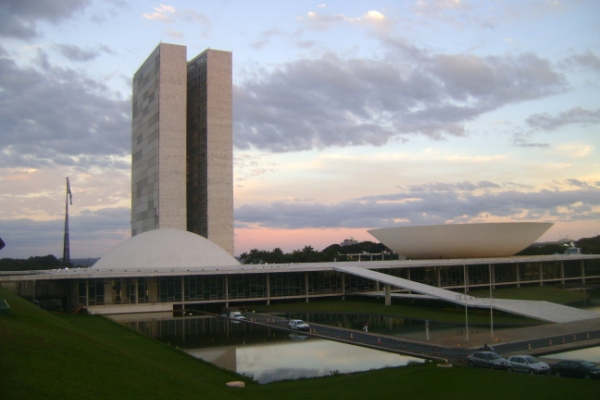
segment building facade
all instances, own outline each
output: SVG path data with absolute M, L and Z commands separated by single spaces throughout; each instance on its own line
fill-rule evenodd
M 227 267 L 173 269 L 169 267 L 153 270 L 118 269 L 98 270 L 94 268 L 44 271 L 22 275 L 0 276 L 0 283 L 24 297 L 32 300 L 62 298 L 67 310 L 79 304 L 86 307 L 90 313 L 111 314 L 156 311 L 175 311 L 190 308 L 237 306 L 283 301 L 352 296 L 372 292 L 380 292 L 384 289 L 378 281 L 337 271 L 335 265 L 353 265 L 432 286 L 462 293 L 475 289 L 523 286 L 562 285 L 582 286 L 600 283 L 600 255 L 536 256 L 490 259 L 460 260 L 383 261 L 278 265 L 243 265 Z M 406 292 L 402 288 L 393 291 Z
M 157 228 L 170 228 L 186 230 L 186 126 L 187 66 L 185 46 L 160 44 L 152 53 L 135 74 L 133 81 L 132 114 L 132 193 L 131 222 L 132 236 Z
M 165 228 L 188 230 L 210 239 L 232 255 L 234 250 L 233 235 L 232 88 L 232 58 L 230 52 L 207 50 L 188 63 L 186 46 L 161 43 L 153 52 L 134 75 L 132 105 L 132 191 L 131 228 L 132 236 L 154 229 Z
M 232 150 L 233 146 L 232 129 L 232 56 L 230 52 L 206 50 L 188 63 L 187 70 L 187 172 L 188 176 L 187 187 L 187 230 L 207 238 L 216 243 L 230 254 L 234 252 L 233 233 L 233 165 Z

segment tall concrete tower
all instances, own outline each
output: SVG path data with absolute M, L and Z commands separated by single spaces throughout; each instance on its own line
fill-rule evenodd
M 230 52 L 218 51 L 209 49 L 200 54 L 188 63 L 187 72 L 187 148 L 188 170 L 187 197 L 187 229 L 211 240 L 233 255 L 234 248 L 233 237 L 233 209 L 232 110 L 232 56 Z
M 161 43 L 152 53 L 135 74 L 133 81 L 132 116 L 132 197 L 131 224 L 132 236 L 150 230 L 160 228 L 172 228 L 190 231 L 201 235 L 214 242 L 233 255 L 233 188 L 232 135 L 232 60 L 230 52 L 206 50 L 188 63 L 186 46 Z

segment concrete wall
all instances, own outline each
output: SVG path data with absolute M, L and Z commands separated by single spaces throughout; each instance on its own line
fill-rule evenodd
M 228 52 L 208 50 L 207 103 L 207 117 L 208 121 L 207 148 L 208 161 L 207 166 L 208 210 L 208 233 L 207 238 L 217 244 L 232 255 L 234 254 L 233 224 L 233 158 L 232 151 L 233 147 L 232 126 L 232 54 Z

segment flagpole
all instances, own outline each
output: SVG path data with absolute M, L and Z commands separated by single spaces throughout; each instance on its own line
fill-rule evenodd
M 69 223 L 68 215 L 69 209 L 69 203 L 73 204 L 72 203 L 72 194 L 70 188 L 69 178 L 67 176 L 66 181 L 66 191 L 65 214 L 65 223 L 64 236 L 63 259 L 63 263 L 66 268 L 68 268 L 70 264 L 70 256 Z

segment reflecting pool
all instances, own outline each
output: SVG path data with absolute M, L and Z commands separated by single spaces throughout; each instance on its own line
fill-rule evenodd
M 172 313 L 156 313 L 149 318 L 148 314 L 118 315 L 113 318 L 129 327 L 159 340 L 182 349 L 192 355 L 223 368 L 251 377 L 261 384 L 281 380 L 318 377 L 341 373 L 347 373 L 392 367 L 404 366 L 410 362 L 425 362 L 420 359 L 302 335 L 211 316 L 172 317 Z
M 390 367 L 405 366 L 410 360 L 424 362 L 419 359 L 321 339 L 317 339 L 306 336 L 302 337 L 295 334 L 290 334 L 298 337 L 282 342 L 271 342 L 263 344 L 239 345 L 220 347 L 186 349 L 186 351 L 196 357 L 241 374 L 253 377 L 258 383 L 267 383 L 279 380 L 318 377 L 341 373 L 348 373 Z

